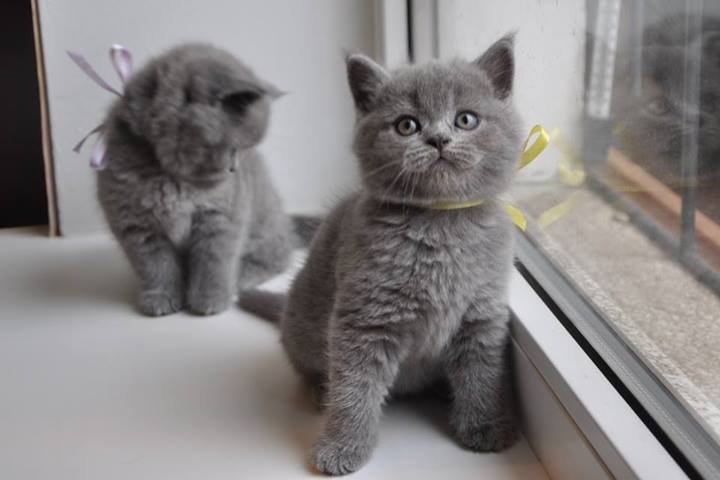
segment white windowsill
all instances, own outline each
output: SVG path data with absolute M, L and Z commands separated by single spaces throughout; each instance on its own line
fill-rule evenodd
M 0 479 L 106 480 L 145 479 L 272 479 L 321 478 L 307 468 L 305 457 L 321 427 L 322 415 L 316 411 L 284 355 L 274 327 L 234 307 L 217 316 L 201 318 L 182 313 L 162 318 L 142 317 L 132 307 L 135 282 L 126 260 L 110 238 L 100 236 L 50 239 L 26 229 L 0 231 L 0 453 Z M 429 479 L 548 480 L 543 467 L 524 439 L 499 454 L 477 454 L 460 448 L 447 431 L 444 403 L 429 401 L 399 401 L 388 404 L 381 425 L 380 442 L 369 463 L 350 479 Z
M 179 314 L 157 320 L 139 316 L 131 307 L 134 280 L 125 259 L 108 237 L 50 239 L 26 229 L 0 231 L 0 377 L 3 381 L 0 393 L 0 478 L 238 478 L 244 474 L 265 478 L 312 478 L 302 459 L 318 430 L 321 416 L 310 409 L 278 343 L 274 328 L 235 309 L 207 319 Z M 380 444 L 370 463 L 353 478 L 437 478 L 441 473 L 451 478 L 528 479 L 552 479 L 632 478 L 671 479 L 686 477 L 520 275 L 513 274 L 510 303 L 516 317 L 513 323 L 517 380 L 525 423 L 525 438 L 506 453 L 477 455 L 460 449 L 443 428 L 443 412 L 428 404 L 391 404 L 384 418 Z M 276 289 L 286 283 L 287 278 L 274 281 Z

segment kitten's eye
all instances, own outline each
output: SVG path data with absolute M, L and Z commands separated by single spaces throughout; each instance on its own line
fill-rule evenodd
M 398 133 L 403 136 L 408 136 L 412 135 L 416 133 L 420 130 L 420 126 L 418 121 L 414 118 L 409 116 L 405 116 L 397 120 L 395 124 L 395 128 Z
M 664 98 L 655 98 L 649 102 L 646 106 L 646 110 L 652 115 L 659 116 L 665 115 L 671 112 L 672 106 L 668 100 Z
M 459 128 L 466 130 L 473 130 L 479 125 L 480 121 L 477 115 L 472 112 L 467 111 L 463 111 L 458 114 L 455 119 L 455 125 Z
M 232 114 L 239 115 L 243 114 L 249 106 L 261 98 L 261 94 L 258 92 L 249 90 L 247 91 L 240 91 L 232 93 L 222 97 L 222 103 L 223 109 Z

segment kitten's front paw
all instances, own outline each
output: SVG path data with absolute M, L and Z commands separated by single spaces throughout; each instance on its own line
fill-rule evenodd
M 138 309 L 144 314 L 150 316 L 161 316 L 171 314 L 179 311 L 182 307 L 182 299 L 181 294 L 168 291 L 149 290 L 147 291 L 141 291 L 138 297 Z
M 372 443 L 360 442 L 350 439 L 339 440 L 323 435 L 316 443 L 313 449 L 312 456 L 312 462 L 317 469 L 321 472 L 330 475 L 344 475 L 355 471 L 365 464 L 369 458 L 372 450 Z
M 211 315 L 219 313 L 227 309 L 230 303 L 230 296 L 227 289 L 219 288 L 212 289 L 208 288 L 191 288 L 188 292 L 187 302 L 189 310 L 193 313 L 199 315 Z
M 510 446 L 515 442 L 519 435 L 515 422 L 507 419 L 485 422 L 470 422 L 464 423 L 460 420 L 454 421 L 454 428 L 458 439 L 463 445 L 472 450 L 480 452 L 498 452 Z

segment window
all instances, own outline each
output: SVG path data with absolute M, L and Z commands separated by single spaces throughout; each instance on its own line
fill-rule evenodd
M 537 161 L 519 174 L 512 201 L 528 216 L 528 228 L 521 236 L 518 255 L 527 273 L 567 317 L 568 325 L 598 358 L 643 412 L 687 468 L 710 478 L 720 475 L 720 224 L 720 3 L 699 1 L 667 2 L 604 0 L 545 2 L 478 2 L 459 0 L 435 3 L 433 32 L 438 44 L 430 47 L 418 31 L 413 32 L 414 57 L 461 55 L 470 59 L 507 31 L 516 30 L 517 73 L 515 99 L 527 127 L 540 122 L 550 134 L 551 144 Z M 412 2 L 416 11 L 427 2 Z

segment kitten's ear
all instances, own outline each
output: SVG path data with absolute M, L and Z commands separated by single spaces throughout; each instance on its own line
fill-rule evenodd
M 373 102 L 382 84 L 390 77 L 384 68 L 365 55 L 359 54 L 348 54 L 346 57 L 346 62 L 348 81 L 356 107 L 361 113 L 367 113 L 370 109 Z
M 512 92 L 514 73 L 514 38 L 515 34 L 511 33 L 496 41 L 489 49 L 473 62 L 477 66 L 487 74 L 491 82 L 497 97 L 503 99 L 509 97 Z
M 274 100 L 280 97 L 286 95 L 284 94 L 288 93 L 281 90 L 271 83 L 263 80 L 260 87 L 263 92 L 269 99 Z

